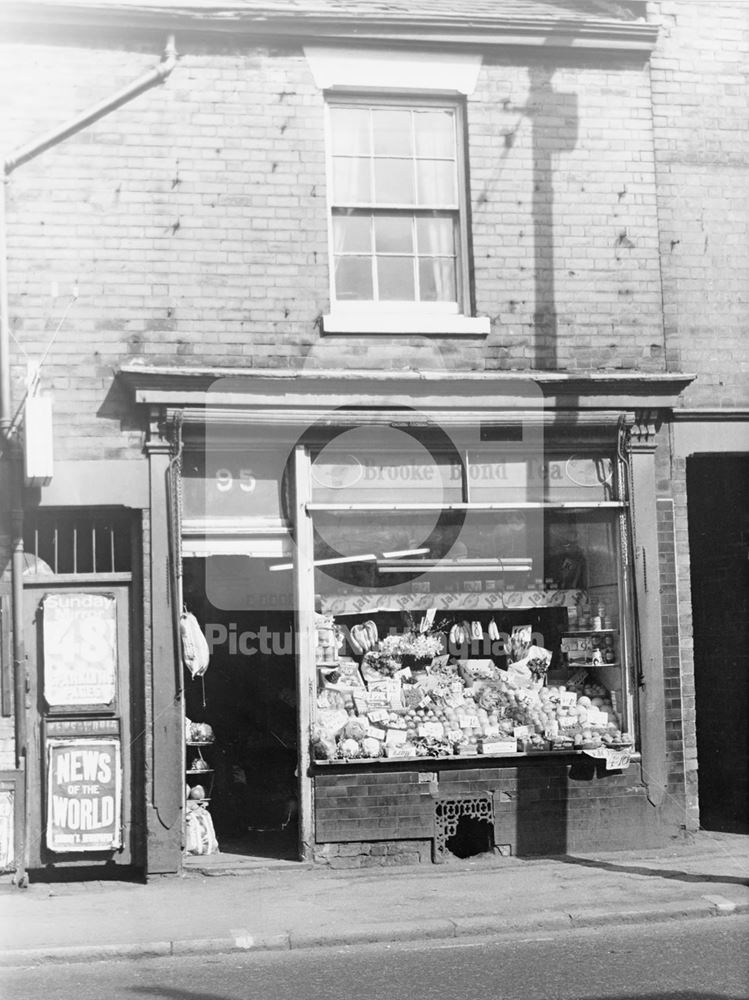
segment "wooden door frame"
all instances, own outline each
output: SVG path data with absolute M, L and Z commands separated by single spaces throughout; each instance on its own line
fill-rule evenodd
M 24 579 L 24 609 L 28 686 L 26 698 L 28 734 L 29 801 L 27 805 L 28 827 L 27 831 L 29 868 L 95 867 L 106 862 L 129 868 L 137 865 L 139 851 L 135 836 L 138 825 L 138 804 L 133 779 L 138 770 L 133 754 L 134 655 L 136 655 L 133 606 L 133 581 L 131 573 L 34 576 Z M 96 719 L 118 719 L 122 773 L 122 848 L 110 851 L 85 853 L 53 854 L 46 846 L 46 762 L 43 740 L 44 720 L 57 718 Z M 42 598 L 50 593 L 99 593 L 115 595 L 118 662 L 115 701 L 111 711 L 68 711 L 50 714 L 46 708 L 43 695 L 43 665 L 39 614 Z

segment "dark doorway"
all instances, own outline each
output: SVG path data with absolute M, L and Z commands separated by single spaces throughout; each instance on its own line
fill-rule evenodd
M 188 558 L 183 561 L 184 606 L 194 613 L 209 642 L 210 662 L 204 677 L 193 678 L 185 671 L 184 704 L 187 721 L 210 726 L 210 746 L 187 745 L 187 800 L 191 799 L 198 784 L 197 800 L 206 802 L 215 829 L 219 850 L 225 860 L 248 858 L 298 859 L 298 832 L 295 643 L 294 620 L 287 601 L 285 610 L 272 600 L 263 608 L 261 598 L 271 596 L 267 579 L 267 560 L 213 556 L 205 558 Z M 235 607 L 220 599 L 221 608 L 212 604 L 220 585 L 229 596 L 236 595 Z
M 695 679 L 700 821 L 705 830 L 749 833 L 749 455 L 703 455 L 687 459 L 687 486 L 695 665 Z

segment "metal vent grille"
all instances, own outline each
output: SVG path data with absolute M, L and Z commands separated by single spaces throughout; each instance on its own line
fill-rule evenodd
M 24 531 L 25 575 L 76 575 L 130 572 L 132 568 L 130 517 L 126 512 L 44 512 L 26 517 Z

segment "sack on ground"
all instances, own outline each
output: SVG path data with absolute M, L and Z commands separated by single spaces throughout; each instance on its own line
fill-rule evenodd
M 187 811 L 185 827 L 186 837 L 185 849 L 188 854 L 201 855 L 206 855 L 220 852 L 215 834 L 212 818 L 206 809 L 200 805 Z

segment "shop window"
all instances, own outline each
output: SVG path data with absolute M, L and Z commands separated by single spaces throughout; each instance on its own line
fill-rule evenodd
M 26 516 L 24 527 L 25 575 L 69 575 L 129 573 L 132 567 L 130 516 L 124 511 L 109 511 L 69 510 L 53 511 L 49 510 Z
M 328 104 L 331 297 L 334 312 L 365 322 L 375 312 L 381 324 L 395 313 L 402 324 L 404 315 L 470 316 L 462 113 L 459 103 L 428 102 L 372 101 L 337 98 Z
M 331 461 L 323 448 L 314 496 L 315 586 L 318 601 L 317 670 L 318 693 L 313 752 L 318 760 L 426 757 L 611 750 L 625 753 L 633 744 L 630 625 L 623 559 L 627 512 L 612 455 L 551 454 L 545 457 L 477 450 L 435 460 L 431 483 L 438 493 L 448 484 L 447 500 L 429 503 L 421 465 L 377 493 L 378 477 L 394 478 L 394 456 L 358 455 L 338 472 L 344 479 L 357 464 L 367 472 L 333 495 L 321 472 Z

